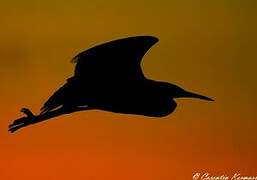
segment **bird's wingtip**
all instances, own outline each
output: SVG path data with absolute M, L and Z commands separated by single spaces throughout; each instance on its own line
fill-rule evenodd
M 105 45 L 109 43 L 115 42 L 123 40 L 134 39 L 143 39 L 147 41 L 152 45 L 158 42 L 160 40 L 156 37 L 151 35 L 141 35 L 137 36 L 132 36 L 125 38 L 119 39 L 105 43 L 106 44 L 101 44 L 104 45 Z M 88 51 L 89 50 L 85 51 L 84 51 L 80 53 L 73 57 L 70 61 L 72 63 L 77 63 L 79 60 L 81 55 L 86 54 L 84 53 Z M 92 49 L 95 47 L 91 48 Z
M 150 40 L 154 42 L 155 43 L 156 43 L 160 40 L 156 37 L 151 35 L 144 35 L 146 36 L 141 36 L 142 37 Z M 141 37 L 139 36 L 137 36 L 139 37 Z

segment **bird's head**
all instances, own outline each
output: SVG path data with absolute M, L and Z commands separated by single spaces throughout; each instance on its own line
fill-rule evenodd
M 206 96 L 200 95 L 199 94 L 184 90 L 184 89 L 176 85 L 168 83 L 162 82 L 161 85 L 162 91 L 166 92 L 164 93 L 172 97 L 173 98 L 196 98 L 204 100 L 213 101 L 214 101 L 214 100 Z

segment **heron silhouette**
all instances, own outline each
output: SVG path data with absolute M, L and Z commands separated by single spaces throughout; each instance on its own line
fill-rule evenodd
M 173 112 L 177 105 L 173 98 L 197 98 L 205 100 L 214 101 L 211 98 L 191 92 L 185 90 L 173 84 L 147 79 L 144 75 L 141 68 L 141 60 L 146 53 L 154 44 L 158 42 L 158 38 L 151 36 L 135 36 L 116 40 L 99 45 L 82 52 L 75 56 L 72 61 L 76 64 L 74 76 L 68 79 L 66 83 L 59 89 L 46 101 L 41 109 L 40 114 L 35 115 L 27 108 L 20 109 L 26 116 L 15 120 L 9 127 L 9 131 L 12 133 L 21 128 L 33 124 L 61 115 L 84 110 L 91 110 L 95 109 L 120 113 L 140 115 L 155 117 L 161 117 L 166 116 Z

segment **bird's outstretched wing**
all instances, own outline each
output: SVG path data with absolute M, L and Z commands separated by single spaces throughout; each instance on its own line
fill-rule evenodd
M 76 64 L 74 76 L 68 79 L 66 84 L 54 93 L 47 101 L 41 109 L 41 115 L 63 105 L 72 104 L 80 99 L 90 99 L 90 94 L 97 94 L 97 91 L 113 91 L 121 87 L 125 87 L 130 84 L 145 79 L 140 64 L 142 59 L 145 54 L 158 40 L 157 38 L 150 36 L 136 36 L 109 42 L 94 47 L 80 53 L 72 59 Z M 83 94 L 83 98 L 79 96 Z
M 144 78 L 144 76 L 140 65 L 142 59 L 145 54 L 158 40 L 156 37 L 148 36 L 137 36 L 133 37 L 130 37 L 109 42 L 96 46 L 80 53 L 72 59 L 76 64 L 74 77 L 82 81 L 100 82 L 102 83 L 104 81 L 108 83 L 119 83 L 123 82 L 136 81 Z

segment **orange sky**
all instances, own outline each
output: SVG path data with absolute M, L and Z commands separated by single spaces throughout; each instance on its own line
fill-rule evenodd
M 108 179 L 112 180 L 143 179 L 149 180 L 190 179 L 195 172 L 208 173 L 216 175 L 240 173 L 246 175 L 257 175 L 257 135 L 256 130 L 257 82 L 256 78 L 257 56 L 257 2 L 253 0 L 228 0 L 206 1 L 202 0 L 192 1 L 188 0 L 172 1 L 161 0 L 157 1 L 137 1 L 97 0 L 90 2 L 79 0 L 63 2 L 59 0 L 51 1 L 14 0 L 1 3 L 0 20 L 0 67 L 1 93 L 0 134 L 0 180 L 27 180 L 34 179 L 43 180 L 47 179 L 52 180 L 86 179 L 93 180 Z M 7 129 L 8 124 L 22 115 L 19 111 L 21 107 L 29 107 L 36 113 L 47 98 L 72 75 L 74 66 L 68 61 L 79 52 L 102 42 L 134 35 L 153 35 L 160 39 L 159 43 L 152 48 L 144 59 L 143 68 L 147 78 L 171 82 L 185 88 L 215 98 L 215 103 L 189 99 L 178 100 L 178 107 L 172 115 L 160 119 L 131 115 L 124 115 L 98 111 L 81 112 L 53 119 L 21 130 L 14 134 L 8 134 Z

